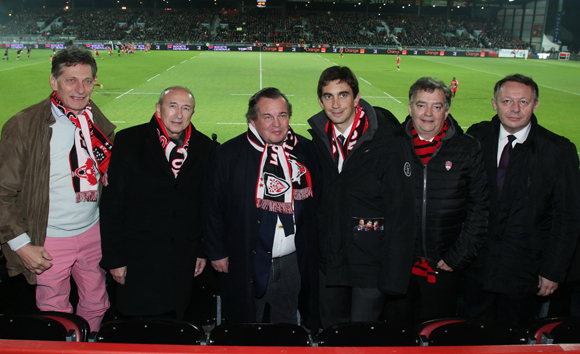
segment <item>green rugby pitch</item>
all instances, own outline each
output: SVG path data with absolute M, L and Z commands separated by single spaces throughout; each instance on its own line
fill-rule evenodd
M 569 61 L 495 58 L 403 56 L 399 72 L 396 67 L 396 57 L 392 55 L 345 54 L 343 58 L 338 54 L 247 52 L 186 52 L 154 51 L 149 54 L 138 52 L 134 55 L 110 56 L 102 50 L 103 60 L 97 58 L 99 83 L 105 88 L 95 87 L 92 99 L 119 130 L 149 121 L 153 113 L 160 92 L 168 86 L 181 85 L 189 87 L 195 94 L 196 108 L 192 121 L 197 129 L 208 135 L 216 133 L 220 142 L 224 142 L 246 130 L 245 114 L 249 97 L 263 87 L 274 86 L 286 94 L 293 106 L 292 126 L 295 131 L 308 137 L 306 120 L 321 109 L 317 101 L 316 88 L 320 73 L 329 66 L 341 65 L 350 67 L 358 77 L 361 97 L 374 105 L 389 109 L 401 122 L 407 116 L 408 91 L 413 82 L 424 75 L 439 78 L 449 84 L 454 76 L 459 80 L 458 93 L 449 110 L 463 128 L 477 122 L 490 119 L 495 113 L 491 104 L 494 84 L 504 76 L 517 72 L 532 76 L 540 88 L 540 104 L 536 112 L 540 124 L 580 146 L 580 125 L 577 111 L 580 107 L 580 62 Z M 0 61 L 0 87 L 3 112 L 0 116 L 0 127 L 17 112 L 47 97 L 51 92 L 49 84 L 51 50 L 32 50 L 30 60 L 25 53 L 16 62 L 16 50 L 10 50 L 10 62 Z

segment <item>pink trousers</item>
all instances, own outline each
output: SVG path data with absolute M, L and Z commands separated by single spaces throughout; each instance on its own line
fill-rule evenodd
M 74 237 L 58 238 L 46 238 L 44 248 L 52 257 L 52 267 L 47 270 L 37 277 L 36 300 L 38 308 L 42 311 L 56 311 L 72 313 L 73 309 L 70 303 L 69 298 L 71 288 L 70 283 L 71 274 L 78 288 L 79 294 L 79 302 L 77 306 L 77 314 L 89 322 L 91 331 L 99 331 L 103 317 L 110 305 L 105 285 L 105 271 L 98 265 L 102 257 L 101 248 L 99 223 L 98 223 L 87 231 Z

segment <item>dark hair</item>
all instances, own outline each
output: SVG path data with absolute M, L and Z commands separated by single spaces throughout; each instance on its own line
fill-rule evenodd
M 64 71 L 65 67 L 69 67 L 73 66 L 77 64 L 85 64 L 91 66 L 92 76 L 94 80 L 97 72 L 97 67 L 96 62 L 89 50 L 81 49 L 77 47 L 72 47 L 60 51 L 53 57 L 51 74 L 57 80 Z
M 259 91 L 250 98 L 248 106 L 248 110 L 246 114 L 247 122 L 257 119 L 258 115 L 257 105 L 261 98 L 275 99 L 282 98 L 287 104 L 287 111 L 290 118 L 292 115 L 292 106 L 286 97 L 279 89 L 272 87 L 268 87 Z
M 317 91 L 318 97 L 320 99 L 322 98 L 323 88 L 330 83 L 328 82 L 339 80 L 339 82 L 344 82 L 349 85 L 352 90 L 353 98 L 357 96 L 359 92 L 358 81 L 354 73 L 347 67 L 334 66 L 328 68 L 323 71 L 319 79 Z
M 447 111 L 449 110 L 451 103 L 451 89 L 441 80 L 435 78 L 429 77 L 422 77 L 415 82 L 410 88 L 409 93 L 409 100 L 410 104 L 413 102 L 415 94 L 419 91 L 426 91 L 431 93 L 436 90 L 440 90 L 444 93 L 446 110 Z
M 171 86 L 162 91 L 162 93 L 161 93 L 158 101 L 159 105 L 162 105 L 163 103 L 164 98 L 171 90 L 176 89 L 181 89 L 185 91 L 190 94 L 194 102 L 194 106 L 192 108 L 194 112 L 195 110 L 195 106 L 196 102 L 193 94 L 189 88 L 182 86 Z
M 517 73 L 515 74 L 509 75 L 505 77 L 496 83 L 494 89 L 494 100 L 497 100 L 497 96 L 499 91 L 506 82 L 516 82 L 521 83 L 532 88 L 534 95 L 534 103 L 539 100 L 539 91 L 538 86 L 532 78 L 528 76 L 521 74 Z

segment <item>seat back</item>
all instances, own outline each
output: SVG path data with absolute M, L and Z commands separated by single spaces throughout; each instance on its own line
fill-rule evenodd
M 209 336 L 208 344 L 212 345 L 233 346 L 310 346 L 310 338 L 306 330 L 299 326 L 293 324 L 277 323 L 242 323 L 238 324 L 225 324 L 215 327 L 211 332 Z
M 136 319 L 116 320 L 105 323 L 97 333 L 95 337 L 95 342 L 118 343 L 153 344 L 195 345 L 199 345 L 204 335 L 203 329 L 197 327 L 187 322 L 168 319 L 151 319 Z
M 554 344 L 559 344 L 580 343 L 580 318 L 575 317 L 573 318 L 567 318 L 561 323 L 554 327 L 550 333 L 554 341 Z
M 415 327 L 415 331 L 421 336 L 428 338 L 433 330 L 441 326 L 446 325 L 452 323 L 463 322 L 467 321 L 466 319 L 454 318 L 448 318 L 444 319 L 436 319 L 427 321 L 422 323 Z
M 322 347 L 324 346 L 329 347 L 347 347 L 392 346 L 419 346 L 419 336 L 414 329 L 406 326 L 393 323 L 383 322 L 354 322 L 335 325 L 324 330 L 318 335 L 318 345 Z
M 429 346 L 464 346 L 487 345 L 497 345 L 526 344 L 526 332 L 515 324 L 501 323 L 490 323 L 474 320 L 472 321 L 456 322 L 440 326 L 432 330 L 428 339 Z
M 67 329 L 60 323 L 54 319 L 33 315 L 0 315 L 0 339 L 32 340 L 47 341 L 67 341 Z
M 74 331 L 75 335 L 69 340 L 79 342 L 87 342 L 90 331 L 90 326 L 88 322 L 83 318 L 77 315 L 68 313 L 48 311 L 39 312 L 38 316 L 52 319 L 57 321 L 63 325 L 68 331 Z
M 553 318 L 542 318 L 536 321 L 533 325 L 528 328 L 528 344 L 547 344 L 542 342 L 542 333 L 551 333 L 552 329 L 563 322 L 564 318 L 560 317 L 555 317 Z

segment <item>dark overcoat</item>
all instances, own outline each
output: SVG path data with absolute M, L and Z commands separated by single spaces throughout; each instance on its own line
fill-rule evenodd
M 324 110 L 309 119 L 310 131 L 317 150 L 323 176 L 323 193 L 318 215 L 320 226 L 319 238 L 320 268 L 327 278 L 327 285 L 373 288 L 377 288 L 387 294 L 405 294 L 410 277 L 415 239 L 415 226 L 411 153 L 405 145 L 399 122 L 388 110 L 371 106 L 361 98 L 360 103 L 367 115 L 369 127 L 360 137 L 353 149 L 347 156 L 341 173 L 338 172 L 326 130 L 328 119 Z M 380 221 L 384 226 L 382 230 L 361 232 L 353 228 L 359 219 Z
M 101 267 L 111 269 L 127 266 L 126 284 L 117 286 L 117 307 L 123 314 L 133 316 L 152 315 L 175 311 L 178 317 L 182 317 L 188 305 L 194 276 L 196 258 L 200 254 L 201 234 L 200 213 L 202 205 L 201 196 L 202 186 L 214 149 L 214 143 L 206 136 L 193 128 L 187 157 L 180 170 L 179 175 L 175 178 L 161 146 L 153 118 L 151 122 L 123 130 L 118 135 L 109 168 L 109 185 L 104 188 L 100 207 L 102 247 L 103 255 Z
M 564 281 L 580 232 L 580 180 L 579 161 L 576 148 L 568 139 L 553 133 L 539 125 L 535 116 L 531 117 L 531 129 L 525 143 L 516 144 L 511 154 L 501 197 L 497 193 L 497 162 L 500 121 L 497 115 L 492 120 L 473 125 L 467 132 L 480 141 L 490 189 L 490 215 L 487 238 L 476 261 L 468 270 L 468 275 L 483 283 L 485 290 L 503 293 L 537 292 L 538 275 L 552 281 L 560 283 Z
M 229 257 L 229 274 L 220 273 L 220 293 L 222 297 L 224 314 L 229 322 L 255 322 L 254 264 L 262 213 L 256 206 L 256 188 L 261 158 L 261 153 L 251 146 L 245 133 L 220 146 L 216 151 L 216 156 L 211 167 L 205 197 L 203 250 L 209 261 Z M 311 327 L 317 327 L 318 319 L 318 278 L 317 237 L 315 217 L 319 187 L 316 154 L 312 142 L 297 134 L 298 143 L 291 153 L 309 169 L 312 179 L 314 197 L 295 202 L 295 218 L 296 228 L 295 241 L 302 286 L 300 294 L 301 313 Z

